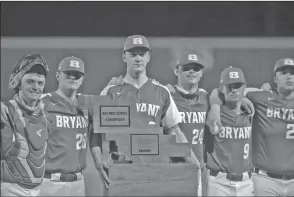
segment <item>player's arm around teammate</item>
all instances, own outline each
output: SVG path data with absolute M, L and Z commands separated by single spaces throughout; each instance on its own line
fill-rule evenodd
M 43 180 L 45 168 L 45 153 L 47 146 L 48 130 L 46 117 L 43 109 L 44 105 L 40 98 L 43 92 L 45 85 L 45 80 L 47 73 L 49 70 L 44 58 L 38 54 L 28 54 L 19 60 L 10 77 L 9 87 L 14 89 L 16 93 L 14 97 L 7 102 L 7 119 L 3 124 L 1 121 L 1 196 L 38 196 L 40 191 L 40 186 Z
M 224 99 L 222 94 L 220 93 L 219 88 L 215 88 L 211 93 L 210 97 L 211 109 L 208 115 L 207 122 L 208 125 L 212 126 L 213 130 L 217 129 L 217 127 L 221 127 L 221 124 L 219 118 L 220 111 L 220 107 L 223 103 L 223 101 Z M 241 105 L 245 110 L 245 111 L 253 116 L 255 113 L 255 109 L 253 104 L 248 98 L 244 97 L 239 103 L 238 101 L 238 105 Z M 252 87 L 246 87 L 246 88 L 244 92 L 244 96 L 246 96 L 248 92 L 267 91 L 271 91 L 272 89 L 271 85 L 268 83 L 264 83 L 260 88 L 260 89 Z
M 252 161 L 255 168 L 255 172 L 253 177 L 254 187 L 254 192 L 256 196 L 293 196 L 294 180 L 293 138 L 294 119 L 293 114 L 294 104 L 293 100 L 294 96 L 294 62 L 293 58 L 282 58 L 277 61 L 274 67 L 274 80 L 278 87 L 272 91 L 260 91 L 248 92 L 247 96 L 253 103 L 256 108 L 256 112 L 254 116 L 252 138 Z
M 251 177 L 252 173 L 251 152 L 251 119 L 252 117 L 242 111 L 240 105 L 237 104 L 243 96 L 246 83 L 243 73 L 240 69 L 231 67 L 224 69 L 221 75 L 220 89 L 224 97 L 225 102 L 220 108 L 221 115 L 220 120 L 222 124 L 221 128 L 217 130 L 213 130 L 210 135 L 206 136 L 209 139 L 206 139 L 207 163 L 207 168 L 209 169 L 209 173 L 207 191 L 207 196 L 253 196 L 253 183 Z
M 215 88 L 211 93 L 210 98 L 209 97 L 211 106 L 207 119 L 207 123 L 209 126 L 211 130 L 211 132 L 217 131 L 222 126 L 220 120 L 220 106 L 223 105 L 224 101 L 224 97 L 219 88 Z M 255 109 L 253 103 L 247 98 L 245 97 L 240 100 L 240 101 L 237 102 L 238 106 L 242 106 L 246 112 L 252 116 L 255 114 Z M 262 89 L 261 89 L 250 87 L 251 88 L 246 87 L 246 89 L 244 91 L 244 96 L 249 92 L 262 91 L 264 90 Z

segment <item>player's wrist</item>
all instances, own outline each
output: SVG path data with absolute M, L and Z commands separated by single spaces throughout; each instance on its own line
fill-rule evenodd
M 213 125 L 215 121 L 220 121 L 220 106 L 216 104 L 215 104 L 211 105 L 211 106 L 210 110 L 208 114 L 206 123 L 208 126 L 212 126 Z

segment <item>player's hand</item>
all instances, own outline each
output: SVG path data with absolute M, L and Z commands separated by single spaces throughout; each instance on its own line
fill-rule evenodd
M 112 77 L 112 78 L 108 83 L 107 85 L 121 85 L 123 82 L 122 78 L 123 80 L 123 76 L 121 75 L 118 77 Z
M 260 88 L 261 90 L 266 91 L 271 91 L 272 89 L 271 85 L 269 84 L 271 83 L 266 82 L 268 83 L 264 83 Z
M 174 88 L 171 84 L 167 84 L 166 86 L 169 90 L 171 93 L 175 93 L 175 89 Z
M 1 124 L 3 121 L 3 123 L 7 122 L 8 118 L 7 119 L 7 114 L 9 114 L 8 108 L 5 104 L 1 102 Z
M 255 113 L 255 109 L 253 104 L 248 98 L 244 97 L 245 98 L 241 99 L 241 101 L 236 104 L 241 105 L 241 107 L 243 107 L 250 116 L 253 116 Z
M 191 157 L 186 157 L 185 160 L 187 163 L 197 164 L 197 162 Z
M 100 174 L 100 178 L 101 177 L 104 184 L 105 189 L 108 190 L 109 188 L 110 182 L 111 182 L 109 178 L 108 179 L 109 165 L 107 163 L 103 162 L 102 162 L 101 166 L 98 170 L 99 174 Z
M 214 135 L 216 135 L 220 132 L 222 125 L 220 121 L 221 120 L 214 120 L 210 126 L 210 132 Z

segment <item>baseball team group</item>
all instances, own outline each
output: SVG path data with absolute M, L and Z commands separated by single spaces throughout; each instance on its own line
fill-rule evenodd
M 221 72 L 219 86 L 209 94 L 198 85 L 205 72 L 205 66 L 201 54 L 192 50 L 183 52 L 177 62 L 172 68 L 177 79 L 177 85 L 164 85 L 146 75 L 151 55 L 151 49 L 146 37 L 139 35 L 132 35 L 126 39 L 122 55 L 122 59 L 126 66 L 126 76 L 113 77 L 101 93 L 110 99 L 120 99 L 131 96 L 136 103 L 138 116 L 142 124 L 162 127 L 165 135 L 175 135 L 178 143 L 191 143 L 191 156 L 183 158 L 170 158 L 170 163 L 184 162 L 197 164 L 198 183 L 195 187 L 199 196 L 294 196 L 294 59 L 290 57 L 282 57 L 271 64 L 274 84 L 264 83 L 261 88 L 247 87 L 246 76 L 240 68 L 229 66 Z M 32 53 L 22 57 L 15 66 L 10 76 L 9 85 L 15 92 L 14 97 L 7 101 L 1 101 L 1 196 L 86 196 L 83 172 L 86 167 L 87 151 L 89 147 L 97 171 L 104 185 L 105 192 L 112 185 L 108 175 L 109 163 L 102 160 L 102 136 L 94 132 L 92 109 L 85 110 L 79 107 L 79 97 L 84 94 L 77 92 L 86 76 L 86 66 L 81 57 L 66 57 L 60 62 L 56 72 L 57 90 L 46 94 L 44 89 L 49 67 L 42 54 Z M 110 155 L 121 155 L 115 143 L 110 143 Z

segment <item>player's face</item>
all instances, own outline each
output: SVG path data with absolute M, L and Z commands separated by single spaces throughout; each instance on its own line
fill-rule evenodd
M 227 85 L 223 86 L 222 91 L 225 97 L 225 100 L 231 102 L 237 102 L 243 97 L 245 88 L 245 84 L 243 83 L 234 83 Z
M 43 92 L 45 85 L 45 76 L 37 73 L 27 73 L 22 77 L 20 85 L 20 92 L 23 97 L 24 100 L 29 101 L 31 102 L 36 101 L 40 98 Z
M 175 74 L 178 76 L 178 80 L 179 80 L 181 84 L 197 84 L 200 80 L 202 76 L 203 72 L 202 67 L 196 64 L 186 64 L 188 65 L 181 66 L 180 65 Z
M 136 73 L 141 72 L 145 70 L 148 63 L 150 59 L 150 54 L 148 50 L 144 48 L 137 47 L 125 52 L 123 55 L 123 59 L 127 66 L 127 70 Z
M 82 83 L 84 78 L 84 74 L 80 72 L 76 71 L 64 71 L 62 72 L 58 72 L 57 76 L 57 80 L 59 80 L 59 86 L 60 86 L 66 89 L 74 90 L 78 90 Z
M 294 67 L 286 67 L 286 66 L 281 68 L 276 71 L 275 80 L 275 81 L 277 84 L 277 88 L 281 88 L 288 91 L 293 91 L 294 89 Z

